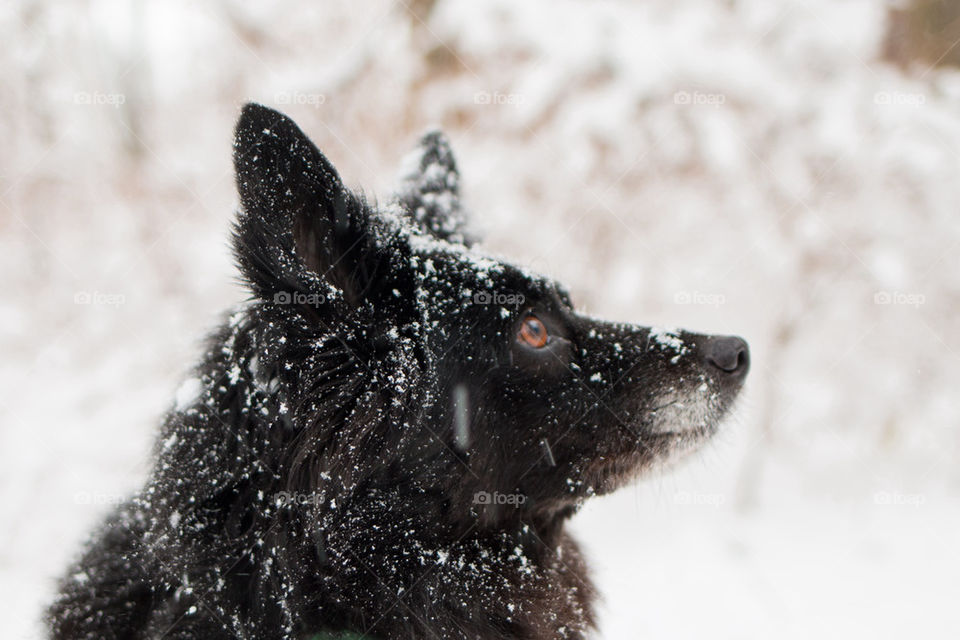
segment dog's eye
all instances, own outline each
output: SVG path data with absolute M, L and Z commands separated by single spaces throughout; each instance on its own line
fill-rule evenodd
M 546 327 L 542 321 L 535 316 L 530 315 L 526 318 L 521 325 L 518 335 L 518 340 L 527 345 L 533 348 L 541 348 L 547 345 L 549 335 Z

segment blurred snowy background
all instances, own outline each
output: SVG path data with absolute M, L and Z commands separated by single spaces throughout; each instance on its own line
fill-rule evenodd
M 231 131 L 241 103 L 252 98 L 292 114 L 353 184 L 386 200 L 400 159 L 427 124 L 442 124 L 458 152 L 466 195 L 490 248 L 568 282 L 581 309 L 618 319 L 743 335 L 753 347 L 753 368 L 739 412 L 703 456 L 587 506 L 575 521 L 605 598 L 601 613 L 602 638 L 955 638 L 960 622 L 960 424 L 960 87 L 958 2 L 923 2 L 932 13 L 918 17 L 872 0 L 655 0 L 620 2 L 429 0 L 313 3 L 160 1 L 47 3 L 21 0 L 0 7 L 0 272 L 0 499 L 0 637 L 38 638 L 38 613 L 87 530 L 145 478 L 153 432 L 206 332 L 243 292 L 236 284 L 226 239 L 235 201 L 230 162 Z

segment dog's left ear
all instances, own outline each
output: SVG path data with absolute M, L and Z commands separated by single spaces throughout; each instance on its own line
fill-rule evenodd
M 441 239 L 470 246 L 475 241 L 467 228 L 467 217 L 461 204 L 459 189 L 460 178 L 456 163 L 447 138 L 440 130 L 432 130 L 423 135 L 416 149 L 403 159 L 399 188 L 395 198 L 414 225 L 424 232 Z
M 320 290 L 334 303 L 341 298 L 350 308 L 358 304 L 370 282 L 369 273 L 375 268 L 374 245 L 369 233 L 369 211 L 364 202 L 344 186 L 332 165 L 291 119 L 276 111 L 252 102 L 244 107 L 235 131 L 234 160 L 237 186 L 242 206 L 234 232 L 234 247 L 242 272 L 255 294 L 266 300 L 291 299 L 295 293 L 316 292 L 318 281 L 328 286 Z

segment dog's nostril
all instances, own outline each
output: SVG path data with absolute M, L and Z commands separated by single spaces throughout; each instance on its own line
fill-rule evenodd
M 710 365 L 730 374 L 745 375 L 749 368 L 749 349 L 747 344 L 743 339 L 733 336 L 717 336 L 709 339 L 704 347 L 704 359 Z

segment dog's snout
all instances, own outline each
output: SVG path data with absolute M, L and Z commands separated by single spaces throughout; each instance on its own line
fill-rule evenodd
M 743 377 L 749 369 L 749 347 L 743 339 L 735 336 L 717 336 L 709 339 L 704 346 L 703 355 L 705 362 L 711 366 L 727 374 Z

